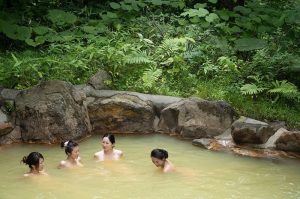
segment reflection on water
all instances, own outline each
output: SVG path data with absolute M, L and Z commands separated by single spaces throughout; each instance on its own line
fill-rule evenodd
M 27 199 L 69 199 L 85 198 L 96 199 L 195 199 L 247 199 L 251 198 L 274 199 L 300 199 L 300 162 L 291 160 L 277 161 L 254 159 L 236 156 L 229 154 L 206 151 L 191 145 L 190 141 L 184 141 L 164 135 L 147 135 L 141 136 L 125 135 L 116 135 L 116 147 L 124 152 L 123 160 L 118 161 L 98 162 L 93 159 L 93 154 L 100 149 L 100 136 L 90 138 L 80 143 L 80 154 L 84 167 L 75 169 L 57 169 L 60 160 L 66 159 L 65 152 L 58 146 L 17 144 L 0 148 L 0 199 L 14 199 L 18 198 Z M 28 172 L 28 166 L 19 163 L 22 157 L 32 151 L 39 151 L 44 155 L 46 171 L 50 176 L 23 177 L 23 173 Z M 150 153 L 153 148 L 163 148 L 168 150 L 170 159 L 177 169 L 175 173 L 162 174 L 151 162 Z

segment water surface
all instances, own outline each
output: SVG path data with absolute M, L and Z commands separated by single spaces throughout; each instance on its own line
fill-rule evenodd
M 58 145 L 16 144 L 0 148 L 0 199 L 51 199 L 55 198 L 60 199 L 145 199 L 265 199 L 300 199 L 300 161 L 292 160 L 276 160 L 254 159 L 225 153 L 208 151 L 192 145 L 190 141 L 185 141 L 165 135 L 146 135 L 142 136 L 132 135 L 116 135 L 116 148 L 122 150 L 125 155 L 121 161 L 97 162 L 93 159 L 93 154 L 101 149 L 99 136 L 94 136 L 80 143 L 80 154 L 84 167 L 76 169 L 56 169 L 60 161 L 66 158 L 64 151 Z M 29 170 L 27 165 L 20 164 L 20 160 L 31 151 L 39 151 L 44 155 L 46 170 L 49 176 L 23 177 L 23 174 Z M 153 165 L 149 156 L 152 148 L 163 148 L 169 150 L 169 158 L 176 167 L 176 172 L 168 174 L 163 174 Z

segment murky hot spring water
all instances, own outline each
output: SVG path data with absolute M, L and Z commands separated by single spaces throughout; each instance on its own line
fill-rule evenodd
M 92 157 L 95 152 L 100 150 L 100 136 L 94 136 L 80 143 L 80 153 L 84 167 L 76 169 L 64 169 L 60 170 L 56 168 L 60 160 L 66 159 L 64 151 L 58 146 L 18 144 L 0 148 L 0 199 L 46 199 L 50 198 L 69 199 L 156 199 L 245 199 L 251 198 L 256 199 L 300 199 L 300 161 L 292 160 L 277 161 L 247 158 L 224 153 L 212 152 L 194 146 L 189 142 L 163 135 L 127 136 L 116 135 L 116 147 L 124 152 L 123 160 L 110 162 L 95 162 Z M 27 165 L 20 164 L 21 157 L 32 151 L 39 151 L 44 155 L 46 170 L 49 176 L 23 177 L 23 173 L 28 171 Z M 149 156 L 151 150 L 156 147 L 168 149 L 171 160 L 178 170 L 174 173 L 163 174 L 153 165 Z

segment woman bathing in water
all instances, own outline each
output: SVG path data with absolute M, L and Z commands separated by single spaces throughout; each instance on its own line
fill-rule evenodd
M 167 173 L 168 172 L 174 171 L 174 167 L 172 163 L 167 159 L 168 157 L 168 152 L 166 150 L 162 149 L 153 149 L 151 152 L 151 157 L 152 161 L 156 166 L 161 168 L 163 172 Z
M 24 176 L 28 176 L 43 175 L 47 175 L 47 174 L 44 170 L 44 158 L 42 154 L 38 152 L 31 152 L 28 156 L 24 156 L 22 160 L 20 161 L 23 162 L 25 164 L 29 166 L 30 170 L 29 172 L 24 174 Z
M 65 148 L 65 153 L 67 154 L 67 158 L 66 160 L 62 160 L 58 166 L 58 168 L 66 168 L 81 167 L 83 166 L 80 161 L 79 152 L 79 145 L 71 140 L 64 142 L 61 143 L 61 147 L 64 148 Z
M 113 134 L 112 134 L 107 133 L 103 135 L 102 140 L 102 146 L 103 150 L 100 151 L 95 153 L 94 156 L 94 158 L 101 161 L 106 160 L 116 160 L 120 159 L 123 155 L 123 153 L 121 150 L 115 149 L 114 148 L 115 142 L 115 138 Z

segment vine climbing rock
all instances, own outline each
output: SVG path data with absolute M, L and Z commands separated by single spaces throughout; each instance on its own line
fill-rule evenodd
M 15 101 L 16 109 L 16 125 L 20 126 L 21 135 L 24 142 L 56 143 L 68 139 L 78 139 L 83 138 L 89 135 L 91 131 L 91 127 L 87 110 L 83 103 L 85 96 L 84 94 L 76 91 L 72 84 L 63 81 L 53 80 L 44 82 L 30 89 L 21 91 L 17 96 Z

